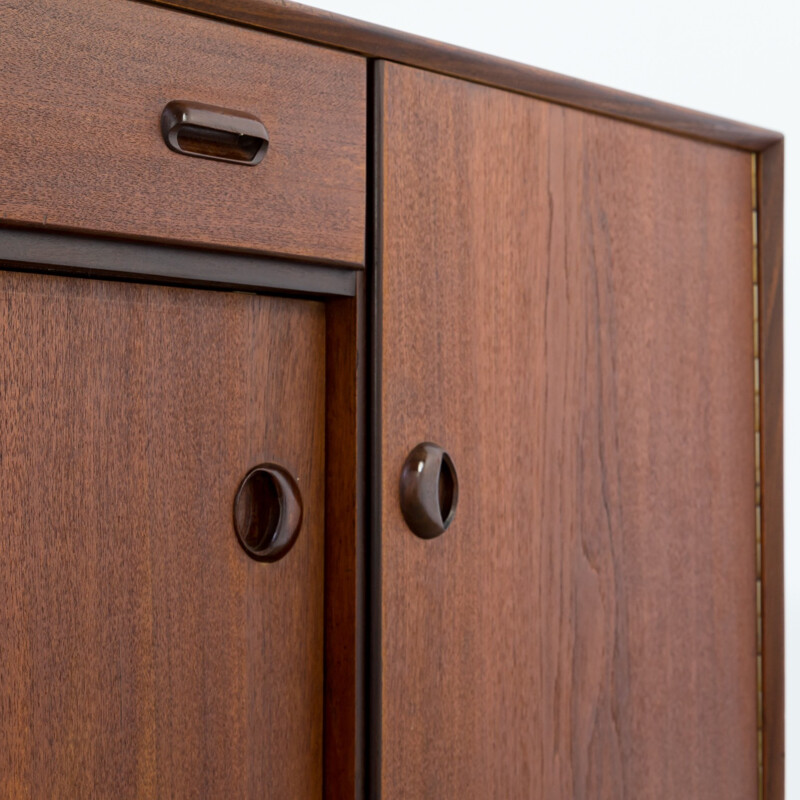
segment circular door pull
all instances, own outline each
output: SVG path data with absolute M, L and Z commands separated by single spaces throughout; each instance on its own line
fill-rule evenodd
M 301 494 L 296 482 L 289 472 L 282 466 L 272 463 L 265 463 L 252 468 L 241 482 L 234 501 L 234 526 L 240 543 L 249 556 L 259 561 L 274 562 L 286 555 L 296 541 L 301 525 L 303 513 Z
M 439 536 L 449 527 L 455 514 L 458 498 L 458 482 L 455 467 L 448 453 L 440 446 L 430 442 L 424 442 L 417 445 L 409 454 L 403 466 L 400 481 L 400 502 L 403 515 L 411 531 L 422 539 L 431 539 Z

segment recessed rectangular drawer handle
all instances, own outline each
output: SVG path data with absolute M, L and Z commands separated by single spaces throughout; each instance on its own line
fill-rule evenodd
M 187 155 L 252 166 L 256 165 L 264 158 L 269 142 L 268 132 L 260 120 L 248 113 L 226 109 L 195 102 L 176 100 L 166 104 L 161 116 L 161 128 L 164 141 L 171 150 Z

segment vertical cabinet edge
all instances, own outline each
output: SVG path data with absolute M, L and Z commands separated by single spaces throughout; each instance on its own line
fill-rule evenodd
M 758 154 L 758 244 L 760 375 L 760 439 L 762 523 L 763 704 L 763 792 L 766 800 L 783 800 L 785 793 L 784 567 L 783 548 L 784 531 L 783 508 L 783 202 L 784 190 L 784 147 L 782 138 Z

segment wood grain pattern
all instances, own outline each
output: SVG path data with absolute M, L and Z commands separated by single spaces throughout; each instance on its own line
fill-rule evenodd
M 3 488 L 0 575 L 4 589 L 0 617 L 0 795 L 5 798 L 190 797 L 320 797 L 322 790 L 325 310 L 318 302 L 5 272 L 0 275 L 0 484 Z M 297 478 L 306 507 L 301 534 L 290 554 L 273 565 L 247 558 L 232 529 L 232 502 L 238 483 L 251 466 L 270 459 L 285 464 Z
M 757 759 L 751 193 L 750 155 L 388 63 L 381 65 L 383 154 L 377 192 L 382 201 L 382 459 L 380 757 L 382 797 L 503 797 L 569 799 L 755 798 L 757 794 Z M 398 475 L 408 451 L 426 439 L 451 452 L 460 480 L 459 507 L 451 529 L 434 541 L 417 540 L 404 525 L 398 503 Z
M 90 16 L 82 0 L 34 0 L 24 3 L 1 0 L 0 25 L 3 31 L 2 110 L 0 117 L 0 220 L 211 245 L 220 245 L 350 264 L 363 264 L 365 201 L 365 122 L 366 62 L 361 58 L 154 6 L 116 0 L 95 0 Z M 187 157 L 168 150 L 160 134 L 160 115 L 167 102 L 177 99 L 191 100 L 256 114 L 269 130 L 270 146 L 263 163 L 253 168 Z
M 781 138 L 775 132 L 635 95 L 504 59 L 476 52 L 317 9 L 287 0 L 151 0 L 157 4 L 181 8 L 373 57 L 385 59 L 497 87 L 682 135 L 750 150 L 762 150 Z
M 363 514 L 366 470 L 364 399 L 365 387 L 364 355 L 366 331 L 363 275 L 359 275 L 359 286 L 356 298 L 332 300 L 327 304 L 326 457 L 325 622 L 324 795 L 327 800 L 364 798 L 364 583 L 365 579 Z
M 764 706 L 764 797 L 768 800 L 783 800 L 785 793 L 785 733 L 784 618 L 783 415 L 783 240 L 784 148 L 781 142 L 762 153 L 759 162 L 759 284 L 761 361 L 760 387 L 761 405 L 762 566 Z

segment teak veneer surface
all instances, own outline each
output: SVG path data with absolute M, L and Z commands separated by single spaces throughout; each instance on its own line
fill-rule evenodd
M 376 715 L 381 796 L 427 798 L 502 797 L 603 800 L 676 798 L 746 800 L 757 798 L 756 598 L 754 479 L 751 155 L 385 62 L 377 77 L 377 124 L 382 147 L 377 188 L 383 228 L 377 244 L 382 271 L 380 670 Z M 403 522 L 398 501 L 399 472 L 410 448 L 425 439 L 439 443 L 451 453 L 460 481 L 458 510 L 450 530 L 433 541 L 417 540 Z
M 318 302 L 5 272 L 0 275 L 0 483 L 3 487 L 0 580 L 4 589 L 0 615 L 0 792 L 2 798 L 196 797 L 319 798 L 322 790 L 325 336 L 325 308 Z M 232 520 L 233 497 L 248 468 L 265 461 L 278 461 L 296 475 L 305 506 L 299 540 L 282 561 L 268 565 L 250 559 L 236 540 Z
M 361 266 L 364 260 L 366 129 L 366 59 L 152 5 L 118 0 L 93 0 L 90 7 L 81 0 L 0 0 L 3 68 L 0 72 L 0 220 L 139 237 L 237 248 Z M 160 129 L 161 111 L 168 102 L 178 98 L 256 114 L 269 131 L 270 145 L 264 160 L 255 168 L 177 154 L 166 147 Z

